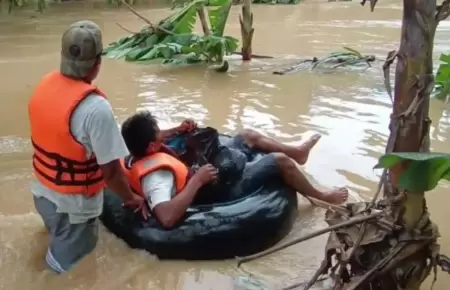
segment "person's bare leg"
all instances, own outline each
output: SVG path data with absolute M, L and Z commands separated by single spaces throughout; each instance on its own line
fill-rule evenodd
M 245 130 L 240 133 L 245 142 L 249 147 L 257 149 L 267 153 L 274 153 L 278 152 L 283 153 L 289 157 L 295 160 L 298 164 L 303 165 L 307 162 L 308 157 L 311 150 L 317 143 L 322 135 L 318 134 L 313 135 L 310 139 L 298 146 L 292 146 L 284 144 L 273 139 L 265 136 L 255 131 L 251 130 Z
M 276 160 L 284 180 L 288 185 L 292 187 L 298 192 L 303 195 L 311 197 L 328 202 L 334 204 L 340 204 L 348 200 L 348 190 L 345 188 L 340 188 L 327 191 L 322 191 L 315 188 L 308 180 L 304 175 L 297 167 L 293 161 L 286 155 L 282 153 L 274 153 Z

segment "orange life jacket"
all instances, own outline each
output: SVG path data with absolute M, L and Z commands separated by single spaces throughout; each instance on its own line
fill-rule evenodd
M 79 104 L 91 93 L 95 93 L 105 98 L 105 94 L 94 86 L 81 81 L 74 80 L 64 76 L 58 72 L 47 74 L 35 91 L 29 102 L 29 116 L 31 131 L 31 139 L 34 150 L 33 155 L 33 161 L 34 173 L 39 181 L 48 188 L 62 194 L 80 194 L 91 197 L 102 190 L 105 186 L 100 168 L 94 155 L 88 158 L 86 150 L 73 136 L 70 129 L 70 122 L 72 114 Z
M 127 176 L 131 189 L 137 193 L 143 196 L 143 191 L 141 185 L 142 178 L 151 173 L 161 169 L 170 170 L 175 176 L 176 194 L 181 192 L 187 183 L 189 170 L 187 166 L 179 160 L 169 154 L 160 152 L 146 157 L 137 161 L 130 166 L 127 161 L 123 159 L 121 160 L 125 175 Z

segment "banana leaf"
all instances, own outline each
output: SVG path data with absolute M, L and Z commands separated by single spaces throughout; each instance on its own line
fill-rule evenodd
M 224 34 L 225 28 L 229 15 L 230 10 L 232 5 L 232 0 L 213 0 L 209 1 L 209 6 L 219 6 L 209 9 L 208 12 L 209 19 L 211 26 L 211 28 L 213 35 L 222 37 Z
M 194 29 L 197 17 L 197 8 L 205 4 L 205 0 L 196 0 L 187 4 L 181 9 L 158 23 L 159 25 L 172 33 L 165 33 L 162 31 L 153 34 L 153 30 L 148 27 L 141 29 L 140 32 L 128 37 L 125 37 L 114 43 L 104 50 L 104 54 L 112 58 L 125 58 L 126 61 L 143 61 L 147 62 L 156 59 L 163 59 L 163 64 L 192 63 L 197 63 L 200 61 L 204 61 L 212 63 L 222 63 L 224 55 L 229 54 L 237 50 L 238 44 L 238 40 L 232 37 L 223 37 L 223 35 L 230 8 L 232 4 L 232 0 L 212 0 L 211 4 L 215 6 L 211 10 L 208 14 L 213 34 L 206 36 L 201 36 L 193 34 Z
M 437 71 L 435 78 L 435 89 L 433 95 L 437 99 L 448 102 L 450 94 L 450 54 L 441 54 L 440 59 L 441 63 Z
M 450 181 L 450 154 L 446 153 L 422 152 L 412 152 L 410 153 L 392 153 L 384 155 L 380 157 L 378 163 L 374 168 L 382 168 L 389 169 L 393 168 L 401 163 L 408 163 L 407 169 L 401 177 L 399 182 L 401 187 L 411 192 L 425 192 L 434 189 L 442 179 Z
M 188 4 L 172 17 L 167 18 L 164 22 L 173 24 L 173 29 L 170 30 L 176 34 L 183 34 L 192 33 L 194 29 L 197 18 L 197 9 L 198 5 L 204 3 L 204 0 L 197 0 Z

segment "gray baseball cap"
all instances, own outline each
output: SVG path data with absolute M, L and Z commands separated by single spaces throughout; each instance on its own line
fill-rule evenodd
M 87 76 L 87 75 L 96 63 L 97 56 L 101 54 L 103 49 L 101 31 L 98 25 L 91 21 L 85 20 L 84 20 L 73 23 L 62 36 L 62 41 L 61 60 L 60 71 L 63 75 L 77 79 L 81 79 Z

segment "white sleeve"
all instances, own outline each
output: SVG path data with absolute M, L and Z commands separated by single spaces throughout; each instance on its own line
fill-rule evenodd
M 79 131 L 76 127 L 82 123 L 82 131 L 85 138 L 80 138 L 82 142 L 87 148 L 87 149 L 95 154 L 98 164 L 102 165 L 124 157 L 128 155 L 128 151 L 115 118 L 112 108 L 108 100 L 96 94 L 91 94 L 76 109 L 72 118 L 73 126 L 75 132 Z M 81 125 L 77 127 L 81 129 Z
M 141 185 L 144 194 L 149 200 L 151 210 L 157 205 L 161 203 L 169 201 L 172 199 L 175 189 L 175 183 L 174 176 L 172 172 L 167 170 L 158 170 L 142 178 Z

